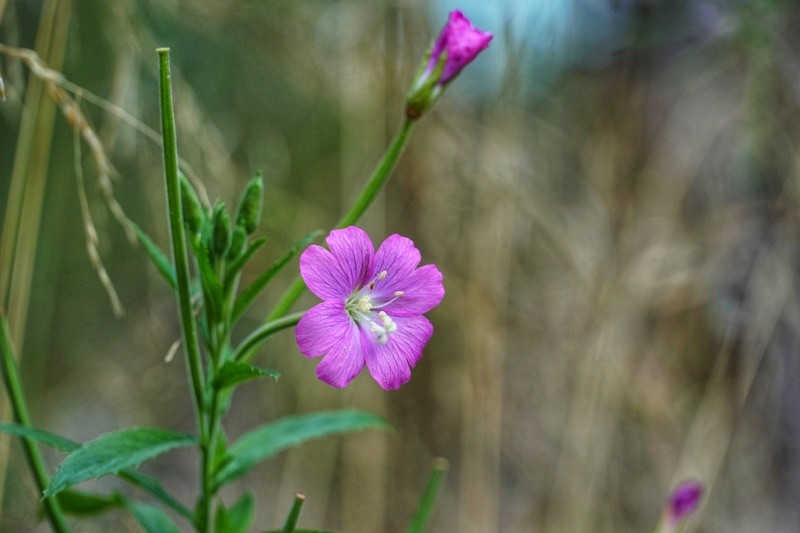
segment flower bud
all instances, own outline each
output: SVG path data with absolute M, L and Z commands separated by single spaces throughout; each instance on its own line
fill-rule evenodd
M 247 231 L 241 226 L 237 225 L 234 229 L 231 240 L 231 242 L 227 257 L 231 260 L 235 259 L 243 252 L 247 239 Z
M 193 234 L 198 234 L 201 230 L 205 218 L 205 214 L 198 198 L 193 188 L 184 175 L 180 173 L 179 178 L 181 201 L 184 223 L 188 230 Z
M 688 481 L 679 485 L 671 494 L 664 507 L 659 526 L 656 531 L 659 533 L 674 533 L 680 530 L 687 519 L 696 511 L 699 506 L 703 491 L 703 484 L 698 481 Z
M 412 121 L 429 109 L 441 95 L 448 84 L 489 45 L 493 37 L 491 33 L 480 30 L 474 27 L 469 19 L 459 10 L 455 10 L 450 13 L 448 21 L 442 29 L 439 36 L 429 49 L 416 75 L 406 99 L 406 116 Z
M 249 181 L 243 193 L 237 208 L 236 225 L 244 228 L 248 235 L 253 233 L 260 222 L 263 202 L 263 195 L 264 189 L 263 176 L 259 173 Z
M 679 523 L 693 513 L 699 505 L 701 496 L 703 491 L 703 487 L 701 483 L 696 481 L 689 481 L 682 484 L 673 491 L 669 500 L 667 512 L 668 516 L 668 521 L 673 524 Z
M 215 254 L 219 257 L 223 257 L 227 251 L 231 240 L 231 225 L 230 218 L 222 202 L 218 201 L 214 207 L 212 238 L 212 247 Z

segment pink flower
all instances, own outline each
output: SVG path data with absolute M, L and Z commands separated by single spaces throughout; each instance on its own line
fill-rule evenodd
M 442 53 L 446 52 L 446 61 L 438 83 L 444 85 L 458 74 L 461 70 L 475 59 L 481 51 L 487 48 L 493 37 L 491 33 L 480 30 L 474 27 L 469 19 L 460 10 L 455 10 L 450 13 L 448 21 L 442 29 L 439 36 L 433 46 L 428 64 L 425 70 L 425 76 L 430 75 L 436 67 Z
M 429 50 L 413 81 L 406 99 L 406 117 L 411 120 L 417 119 L 437 101 L 450 81 L 451 81 L 488 46 L 493 37 L 491 33 L 480 30 L 474 27 L 469 19 L 461 11 L 455 10 L 450 13 L 448 21 L 442 29 L 438 37 Z
M 296 328 L 296 341 L 302 354 L 310 358 L 324 356 L 316 369 L 319 379 L 335 387 L 346 387 L 365 367 L 384 390 L 396 389 L 410 380 L 412 369 L 421 357 L 423 349 L 433 332 L 432 324 L 422 315 L 440 303 L 444 295 L 441 272 L 433 265 L 418 266 L 421 256 L 411 240 L 395 234 L 388 237 L 376 252 L 367 234 L 359 228 L 351 227 L 332 231 L 326 239 L 329 250 L 315 244 L 305 250 L 300 259 L 301 276 L 310 290 L 323 301 L 304 314 Z
M 670 497 L 667 508 L 667 524 L 674 527 L 694 512 L 698 507 L 703 490 L 703 484 L 697 481 L 687 481 L 678 486 L 673 492 Z

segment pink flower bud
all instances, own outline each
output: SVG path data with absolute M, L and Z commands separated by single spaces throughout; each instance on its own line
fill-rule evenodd
M 697 481 L 687 481 L 678 486 L 673 492 L 670 497 L 667 508 L 667 521 L 669 525 L 673 526 L 678 524 L 694 512 L 698 508 L 703 489 L 703 485 Z
M 429 50 L 415 78 L 406 100 L 406 116 L 412 120 L 418 118 L 438 100 L 447 84 L 451 81 L 488 46 L 493 37 L 491 33 L 480 30 L 474 27 L 469 19 L 459 10 L 455 10 L 450 13 L 448 21 L 442 29 L 438 37 Z
M 469 19 L 460 10 L 455 10 L 450 13 L 448 22 L 443 28 L 433 47 L 425 72 L 426 77 L 433 72 L 442 54 L 446 52 L 446 57 L 444 69 L 438 81 L 439 85 L 444 85 L 458 74 L 461 70 L 475 59 L 479 53 L 488 47 L 493 37 L 491 33 L 482 31 L 474 27 Z

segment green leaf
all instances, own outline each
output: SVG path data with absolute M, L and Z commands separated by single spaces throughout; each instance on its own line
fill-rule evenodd
M 62 451 L 71 452 L 79 447 L 80 443 L 71 440 L 49 432 L 11 423 L 0 423 L 0 432 L 19 437 L 27 437 Z
M 232 322 L 235 322 L 246 310 L 274 276 L 306 246 L 323 233 L 318 230 L 308 234 L 299 241 L 288 251 L 247 287 L 242 292 L 236 300 L 232 315 Z
M 254 500 L 252 493 L 247 492 L 228 510 L 223 505 L 219 505 L 215 519 L 215 533 L 245 533 L 248 531 L 253 518 Z
M 269 369 L 264 369 L 228 359 L 223 365 L 219 372 L 214 379 L 214 386 L 217 390 L 221 390 L 247 380 L 265 376 L 270 377 L 277 381 L 280 375 L 277 371 Z
M 169 494 L 163 488 L 158 480 L 134 470 L 124 470 L 118 473 L 120 478 L 135 486 L 149 493 L 169 506 L 188 519 L 192 520 L 192 514 Z M 78 442 L 44 431 L 8 423 L 0 423 L 0 432 L 15 436 L 28 437 L 62 451 L 71 452 L 82 446 Z
M 168 258 L 164 254 L 142 229 L 138 227 L 135 223 L 129 220 L 128 224 L 135 233 L 139 242 L 142 246 L 159 272 L 174 291 L 177 287 L 176 275 L 174 267 Z
M 222 464 L 216 475 L 215 484 L 217 488 L 244 474 L 254 465 L 288 448 L 296 446 L 306 441 L 330 435 L 372 428 L 389 429 L 389 424 L 377 415 L 357 410 L 338 410 L 287 417 L 272 423 L 261 426 L 247 433 L 229 448 L 227 461 Z
M 179 529 L 164 511 L 157 507 L 150 504 L 139 502 L 133 502 L 128 505 L 128 509 L 139 524 L 148 533 L 180 533 Z
M 75 450 L 60 464 L 49 486 L 44 493 L 45 497 L 55 494 L 69 487 L 87 480 L 110 474 L 116 474 L 125 469 L 135 467 L 144 461 L 155 457 L 174 448 L 197 444 L 193 436 L 165 430 L 146 428 L 133 428 L 105 434 L 92 441 L 86 443 Z
M 180 503 L 170 494 L 164 489 L 159 480 L 132 469 L 125 469 L 117 475 L 130 484 L 135 486 L 147 492 L 174 510 L 183 517 L 190 521 L 194 518 L 193 513 Z
M 82 516 L 93 515 L 99 514 L 113 508 L 124 505 L 125 501 L 124 497 L 117 493 L 109 495 L 73 490 L 64 490 L 56 496 L 60 506 L 65 513 Z

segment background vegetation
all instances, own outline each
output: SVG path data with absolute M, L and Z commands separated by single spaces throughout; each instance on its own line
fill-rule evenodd
M 360 434 L 305 445 L 261 467 L 243 481 L 257 490 L 258 526 L 278 527 L 296 491 L 307 495 L 301 526 L 369 532 L 401 530 L 409 519 L 435 456 L 446 457 L 451 467 L 434 519 L 434 531 L 644 531 L 653 527 L 670 488 L 686 477 L 703 479 L 709 490 L 691 531 L 793 531 L 800 518 L 800 377 L 798 359 L 800 332 L 800 7 L 787 0 L 594 0 L 474 2 L 320 0 L 2 0 L 0 4 L 0 44 L 36 49 L 45 65 L 157 129 L 157 46 L 172 47 L 180 153 L 214 197 L 231 203 L 255 169 L 267 176 L 264 268 L 305 232 L 334 224 L 399 123 L 405 85 L 448 10 L 458 6 L 497 37 L 490 50 L 468 69 L 418 127 L 389 187 L 363 224 L 377 242 L 394 231 L 409 236 L 445 274 L 446 299 L 430 316 L 437 330 L 409 385 L 385 394 L 365 375 L 341 392 L 316 381 L 313 363 L 300 356 L 289 332 L 262 352 L 258 363 L 281 371 L 280 382 L 244 386 L 227 421 L 232 433 L 284 414 L 341 406 L 364 407 L 383 415 L 398 428 L 397 434 Z M 163 360 L 179 331 L 172 294 L 112 216 L 102 170 L 103 155 L 113 166 L 113 192 L 122 210 L 165 246 L 167 236 L 159 145 L 129 121 L 74 94 L 100 145 L 81 144 L 76 175 L 74 117 L 57 106 L 65 101 L 11 52 L 0 53 L 7 100 L 0 105 L 0 214 L 4 217 L 0 255 L 0 304 L 9 314 L 37 425 L 81 441 L 133 424 L 191 430 L 193 415 L 182 361 Z M 38 503 L 16 442 L 1 439 L 0 450 L 8 462 L 0 530 L 28 531 Z M 195 490 L 197 456 L 175 453 L 148 466 L 188 501 Z M 86 243 L 87 221 L 79 200 L 83 189 L 98 238 L 94 246 L 126 312 L 117 319 Z M 278 295 L 277 289 L 256 306 L 250 320 L 261 321 Z M 121 513 L 110 520 L 135 528 Z

